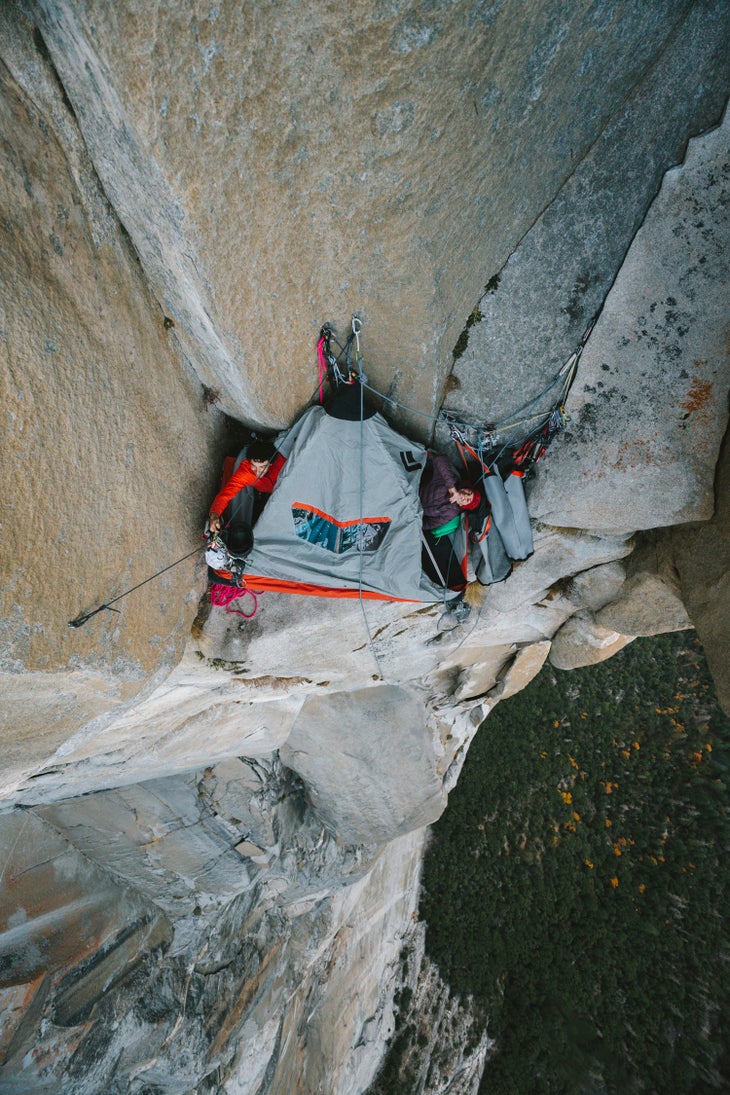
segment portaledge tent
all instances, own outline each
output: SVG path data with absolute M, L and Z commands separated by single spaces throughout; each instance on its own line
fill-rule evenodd
M 421 571 L 422 515 L 418 489 L 427 454 L 422 446 L 396 433 L 381 415 L 368 410 L 359 418 L 360 385 L 354 383 L 348 392 L 336 396 L 328 410 L 319 405 L 309 408 L 276 445 L 287 461 L 254 529 L 255 546 L 247 560 L 244 578 L 249 589 L 340 597 L 435 602 L 453 599 L 457 594 L 434 585 Z

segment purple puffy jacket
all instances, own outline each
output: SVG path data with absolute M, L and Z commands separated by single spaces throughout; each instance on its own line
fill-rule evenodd
M 433 471 L 430 479 L 428 475 L 429 466 L 428 462 L 419 489 L 419 493 L 423 510 L 423 527 L 427 530 L 440 527 L 461 513 L 459 506 L 449 500 L 448 494 L 449 488 L 455 486 L 458 477 L 446 456 L 434 453 L 430 460 Z

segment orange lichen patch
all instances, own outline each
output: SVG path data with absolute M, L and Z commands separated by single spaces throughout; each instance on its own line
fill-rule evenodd
M 695 377 L 691 381 L 688 393 L 680 405 L 685 414 L 700 413 L 705 417 L 709 416 L 713 406 L 713 385 L 711 381 L 702 381 Z M 696 361 L 695 366 L 706 366 L 707 361 Z
M 656 435 L 653 439 L 628 441 L 619 446 L 616 463 L 616 468 L 634 468 L 641 465 L 652 465 L 659 450 Z

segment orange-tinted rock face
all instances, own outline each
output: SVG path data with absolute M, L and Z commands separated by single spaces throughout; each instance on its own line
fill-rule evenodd
M 213 482 L 218 415 L 206 410 L 201 394 L 164 327 L 159 307 L 147 290 L 137 262 L 99 188 L 78 137 L 69 127 L 57 133 L 43 103 L 32 102 L 3 68 L 0 118 L 3 134 L 1 235 L 4 306 L 2 325 L 3 519 L 1 666 L 5 679 L 2 721 L 6 777 L 16 765 L 27 769 L 46 757 L 81 726 L 130 699 L 179 660 L 203 585 L 193 557 L 124 602 L 124 613 L 105 612 L 80 629 L 68 628 L 68 622 L 193 550 L 200 541 L 197 533 Z

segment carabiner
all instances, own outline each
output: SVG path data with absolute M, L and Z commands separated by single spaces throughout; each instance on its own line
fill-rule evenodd
M 360 345 L 359 336 L 361 331 L 362 325 L 359 315 L 356 313 L 352 315 L 351 325 L 352 327 L 352 332 L 355 338 L 357 354 L 359 354 L 360 350 Z

